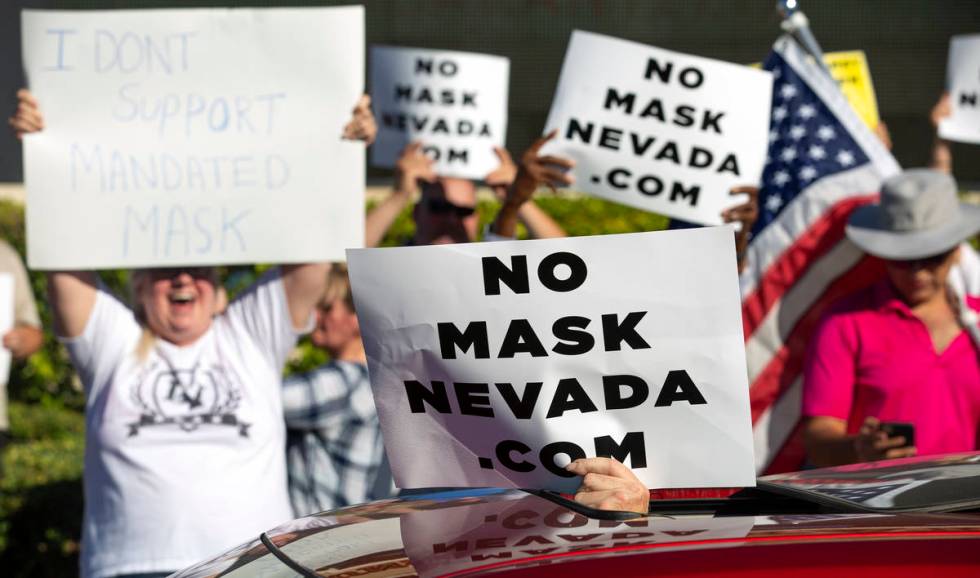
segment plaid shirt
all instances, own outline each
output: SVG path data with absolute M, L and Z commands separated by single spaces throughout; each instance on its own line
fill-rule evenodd
M 283 392 L 284 411 L 287 429 L 287 461 L 290 497 L 295 514 L 301 516 L 386 497 L 391 494 L 391 476 L 385 460 L 382 436 L 365 365 L 352 362 L 332 361 L 308 373 L 291 376 L 284 381 Z

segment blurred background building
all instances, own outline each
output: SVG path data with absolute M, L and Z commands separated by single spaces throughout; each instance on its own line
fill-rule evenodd
M 511 58 L 510 116 L 507 147 L 519 152 L 541 131 L 553 94 L 568 37 L 572 29 L 584 29 L 638 41 L 673 50 L 740 63 L 761 61 L 780 32 L 774 0 L 367 0 L 367 43 L 450 49 L 498 54 Z M 980 0 L 801 0 L 800 5 L 810 18 L 812 30 L 825 51 L 862 49 L 866 52 L 878 98 L 880 113 L 890 130 L 899 164 L 909 167 L 926 165 L 933 136 L 928 114 L 944 87 L 949 38 L 955 34 L 980 33 Z M 103 9 L 232 6 L 323 6 L 353 4 L 358 2 L 304 1 L 266 1 L 232 2 L 160 0 L 3 0 L 0 6 L 0 107 L 6 117 L 13 105 L 15 89 L 24 83 L 20 62 L 19 10 L 24 7 L 58 9 Z M 20 146 L 7 131 L 0 131 L 0 182 L 19 182 L 22 178 Z M 980 184 L 980 146 L 955 145 L 955 172 L 964 185 Z

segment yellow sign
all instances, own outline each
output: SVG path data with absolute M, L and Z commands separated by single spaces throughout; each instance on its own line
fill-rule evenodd
M 875 93 L 866 57 L 862 50 L 825 53 L 824 58 L 833 78 L 838 82 L 842 92 L 858 115 L 872 130 L 876 129 L 880 121 Z M 760 67 L 759 63 L 751 66 Z

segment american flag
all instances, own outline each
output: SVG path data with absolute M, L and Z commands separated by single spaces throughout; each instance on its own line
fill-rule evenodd
M 760 213 L 748 250 L 746 268 L 741 277 L 744 331 L 746 339 L 757 471 L 766 474 L 799 469 L 804 457 L 800 427 L 802 389 L 801 376 L 803 356 L 807 342 L 824 309 L 835 300 L 872 282 L 882 274 L 880 263 L 868 259 L 842 235 L 847 216 L 856 207 L 875 200 L 881 181 L 901 170 L 895 160 L 852 109 L 832 79 L 789 37 L 779 38 L 763 67 L 773 73 L 774 81 L 768 156 L 759 197 Z

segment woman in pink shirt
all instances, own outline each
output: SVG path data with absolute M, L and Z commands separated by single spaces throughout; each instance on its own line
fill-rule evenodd
M 980 208 L 958 203 L 956 182 L 949 176 L 933 170 L 909 170 L 884 183 L 879 204 L 864 207 L 854 212 L 846 229 L 847 237 L 867 253 L 885 259 L 887 278 L 838 302 L 824 318 L 809 346 L 804 371 L 805 440 L 810 464 L 822 466 L 976 449 L 980 407 L 980 328 L 977 321 L 980 299 L 957 295 L 947 287 L 947 275 L 959 256 L 959 244 L 980 230 Z M 911 425 L 915 442 L 906 435 L 888 435 L 892 422 Z

